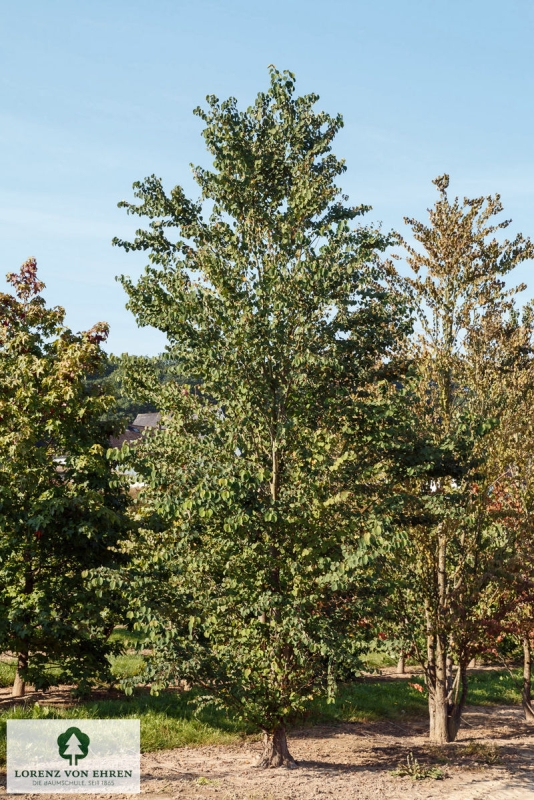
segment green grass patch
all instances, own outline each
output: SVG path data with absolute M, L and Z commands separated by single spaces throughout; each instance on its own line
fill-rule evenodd
M 468 683 L 469 687 L 467 700 L 468 704 L 477 705 L 519 705 L 521 701 L 521 674 L 519 670 L 513 670 L 514 680 L 507 671 L 489 670 L 483 672 L 471 673 L 468 677 Z
M 6 751 L 6 723 L 8 719 L 104 719 L 109 718 L 140 719 L 141 737 L 141 750 L 145 752 L 188 746 L 227 744 L 241 740 L 243 736 L 254 731 L 243 723 L 231 718 L 223 712 L 213 709 L 205 709 L 195 717 L 190 693 L 165 693 L 156 697 L 144 694 L 129 698 L 99 701 L 90 701 L 68 708 L 59 708 L 37 704 L 27 707 L 17 706 L 0 713 L 0 764 L 5 765 Z
M 142 694 L 116 699 L 83 702 L 70 708 L 54 708 L 45 705 L 17 706 L 0 713 L 0 763 L 5 764 L 5 736 L 7 719 L 71 718 L 76 719 L 139 718 L 141 722 L 141 747 L 144 752 L 190 746 L 226 744 L 238 741 L 246 735 L 256 733 L 253 728 L 223 712 L 209 707 L 195 715 L 192 692 L 177 693 L 165 692 L 158 696 Z M 425 716 L 427 712 L 427 696 L 409 684 L 422 684 L 421 677 L 410 680 L 360 681 L 340 686 L 335 703 L 329 705 L 323 697 L 313 703 L 308 714 L 298 724 L 349 722 L 362 722 L 383 719 L 401 720 L 411 716 Z M 515 705 L 520 703 L 519 689 L 507 672 L 488 671 L 470 674 L 468 703 L 476 705 Z M 138 656 L 121 656 L 114 661 L 113 668 L 119 673 L 142 668 L 142 659 Z
M 408 681 L 383 681 L 361 682 L 346 684 L 339 687 L 335 703 L 329 704 L 326 699 L 321 698 L 313 703 L 310 715 L 310 721 L 325 721 L 362 722 L 384 718 L 397 719 L 406 716 L 420 715 L 425 713 L 427 706 L 427 700 L 426 695 L 408 685 Z
M 142 641 L 145 637 L 140 631 L 130 631 L 122 627 L 116 627 L 110 637 L 110 641 L 120 641 L 125 647 L 132 646 Z
M 111 671 L 114 677 L 119 680 L 136 676 L 141 674 L 144 668 L 144 658 L 140 655 L 126 654 L 111 658 Z
M 0 661 L 0 688 L 4 688 L 8 687 L 12 685 L 15 677 L 16 671 L 16 664 L 14 659 L 12 663 L 8 663 L 4 661 Z
M 363 656 L 362 660 L 366 668 L 370 670 L 383 668 L 384 667 L 392 666 L 396 664 L 396 660 L 384 653 L 378 652 L 371 652 Z

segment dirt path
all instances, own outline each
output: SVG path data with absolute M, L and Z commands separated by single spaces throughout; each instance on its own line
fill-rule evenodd
M 291 737 L 291 751 L 299 763 L 298 770 L 256 771 L 253 766 L 261 747 L 259 742 L 246 742 L 236 746 L 187 748 L 143 754 L 142 759 L 142 790 L 145 800 L 169 800 L 176 798 L 209 798 L 220 800 L 342 800 L 418 800 L 436 798 L 443 800 L 534 800 L 534 730 L 527 727 L 518 708 L 502 707 L 492 708 L 469 707 L 457 743 L 439 748 L 428 745 L 426 720 L 345 724 L 333 727 L 319 726 L 294 732 Z M 443 771 L 443 780 L 426 779 L 414 781 L 410 778 L 393 776 L 390 772 L 412 752 L 423 768 L 436 767 Z M 35 800 L 46 795 L 34 795 Z M 0 791 L 5 793 L 5 782 Z
M 440 748 L 429 746 L 425 721 L 411 721 L 404 724 L 384 722 L 321 727 L 294 732 L 290 749 L 300 765 L 298 771 L 278 770 L 257 772 L 252 766 L 260 750 L 260 743 L 246 744 L 239 747 L 211 747 L 170 751 L 143 756 L 144 791 L 158 797 L 211 798 L 247 800 L 306 800 L 314 798 L 344 800 L 389 800 L 435 798 L 450 800 L 534 800 L 534 735 L 524 723 L 519 708 L 475 708 L 467 709 L 464 725 L 456 744 Z M 389 774 L 411 751 L 422 767 L 438 767 L 444 774 L 443 780 L 426 779 L 414 781 L 408 777 L 399 777 Z

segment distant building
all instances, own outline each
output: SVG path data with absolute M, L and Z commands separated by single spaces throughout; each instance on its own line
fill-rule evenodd
M 159 423 L 162 415 L 158 412 L 138 414 L 134 421 L 128 425 L 125 431 L 118 436 L 109 438 L 110 447 L 117 448 L 121 448 L 125 442 L 128 446 L 140 438 L 146 430 L 155 429 L 160 427 Z
M 146 413 L 138 414 L 134 421 L 128 427 L 128 428 L 141 434 L 148 428 L 160 428 L 159 422 L 160 424 L 161 414 L 158 412 L 152 412 L 150 413 Z
M 129 425 L 124 432 L 119 435 L 115 437 L 111 436 L 109 440 L 110 447 L 120 449 L 125 442 L 129 445 L 141 437 L 142 433 L 134 429 L 132 425 Z

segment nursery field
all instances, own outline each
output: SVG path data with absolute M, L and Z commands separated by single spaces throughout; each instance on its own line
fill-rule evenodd
M 399 790 L 413 798 L 449 796 L 458 800 L 475 800 L 491 791 L 495 797 L 520 797 L 534 756 L 530 731 L 523 721 L 516 675 L 498 669 L 486 668 L 471 672 L 469 703 L 457 743 L 439 747 L 428 743 L 425 695 L 415 687 L 423 685 L 420 675 L 397 676 L 392 674 L 369 675 L 340 687 L 336 703 L 317 700 L 306 715 L 296 721 L 290 733 L 290 747 L 300 767 L 293 773 L 287 770 L 256 771 L 251 768 L 261 751 L 260 737 L 249 726 L 225 713 L 207 708 L 196 715 L 194 705 L 195 691 L 166 691 L 155 697 L 143 690 L 128 698 L 115 689 L 98 689 L 88 701 L 74 701 L 67 686 L 44 693 L 29 693 L 24 702 L 12 703 L 8 686 L 0 691 L 0 754 L 4 768 L 6 719 L 16 718 L 140 718 L 141 724 L 143 791 L 160 796 L 213 797 L 253 799 L 326 797 L 334 793 L 341 798 L 371 798 L 379 793 L 387 800 L 399 797 Z M 138 657 L 127 653 L 113 664 L 118 676 L 131 673 Z M 3 664 L 2 679 L 9 677 L 9 667 Z
M 118 277 L 137 326 L 157 328 L 168 338 L 165 351 L 154 357 L 107 353 L 108 323 L 74 334 L 62 306 L 48 306 L 34 256 L 6 276 L 9 291 L 0 294 L 0 766 L 5 762 L 5 732 L 9 718 L 140 719 L 145 792 L 233 798 L 397 797 L 519 797 L 534 762 L 532 681 L 534 637 L 534 416 L 534 307 L 510 273 L 534 257 L 534 241 L 519 232 L 500 236 L 510 224 L 498 193 L 469 198 L 449 193 L 449 173 L 434 177 L 435 200 L 423 222 L 406 209 L 405 233 L 358 221 L 372 207 L 353 203 L 338 182 L 347 167 L 332 149 L 344 119 L 317 108 L 318 94 L 297 95 L 296 76 L 269 64 L 267 87 L 241 112 L 234 96 L 222 101 L 211 93 L 195 111 L 213 168 L 193 167 L 199 200 L 154 175 L 132 184 L 133 194 L 118 206 L 141 220 L 133 238 L 111 240 L 125 252 L 144 251 L 150 263 L 138 278 Z
M 257 735 L 250 726 L 224 712 L 208 708 L 196 713 L 194 701 L 196 692 L 168 690 L 154 697 L 145 689 L 128 698 L 118 690 L 99 689 L 89 700 L 74 701 L 67 686 L 44 693 L 28 693 L 24 702 L 12 703 L 7 678 L 13 668 L 4 666 L 1 674 L 3 688 L 0 692 L 0 758 L 5 764 L 5 723 L 7 719 L 72 718 L 139 718 L 141 722 L 141 749 L 145 752 L 188 746 L 213 745 L 235 743 Z M 370 676 L 340 687 L 334 704 L 320 698 L 311 705 L 308 713 L 295 721 L 295 727 L 348 723 L 364 723 L 388 720 L 397 725 L 407 718 L 424 717 L 427 707 L 426 694 L 415 687 L 424 685 L 421 677 Z M 504 671 L 490 669 L 476 672 L 470 676 L 469 703 L 473 706 L 520 706 L 520 694 L 517 682 L 519 674 L 512 676 Z M 131 673 L 139 659 L 127 654 L 116 661 L 116 671 L 119 678 Z

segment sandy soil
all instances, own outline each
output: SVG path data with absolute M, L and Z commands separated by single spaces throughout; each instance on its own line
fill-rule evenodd
M 299 769 L 258 771 L 253 766 L 261 749 L 260 742 L 248 741 L 235 746 L 188 748 L 144 754 L 142 758 L 142 790 L 145 800 L 169 800 L 173 798 L 209 798 L 220 800 L 329 800 L 391 800 L 433 798 L 448 800 L 534 800 L 534 731 L 524 723 L 520 709 L 507 707 L 469 707 L 457 743 L 440 748 L 429 745 L 426 720 L 346 724 L 329 727 L 318 726 L 293 732 L 289 748 L 299 764 Z M 443 780 L 401 778 L 390 773 L 411 751 L 423 767 L 436 766 L 443 771 Z M 5 779 L 0 791 L 5 794 Z M 46 795 L 32 795 L 35 800 Z

